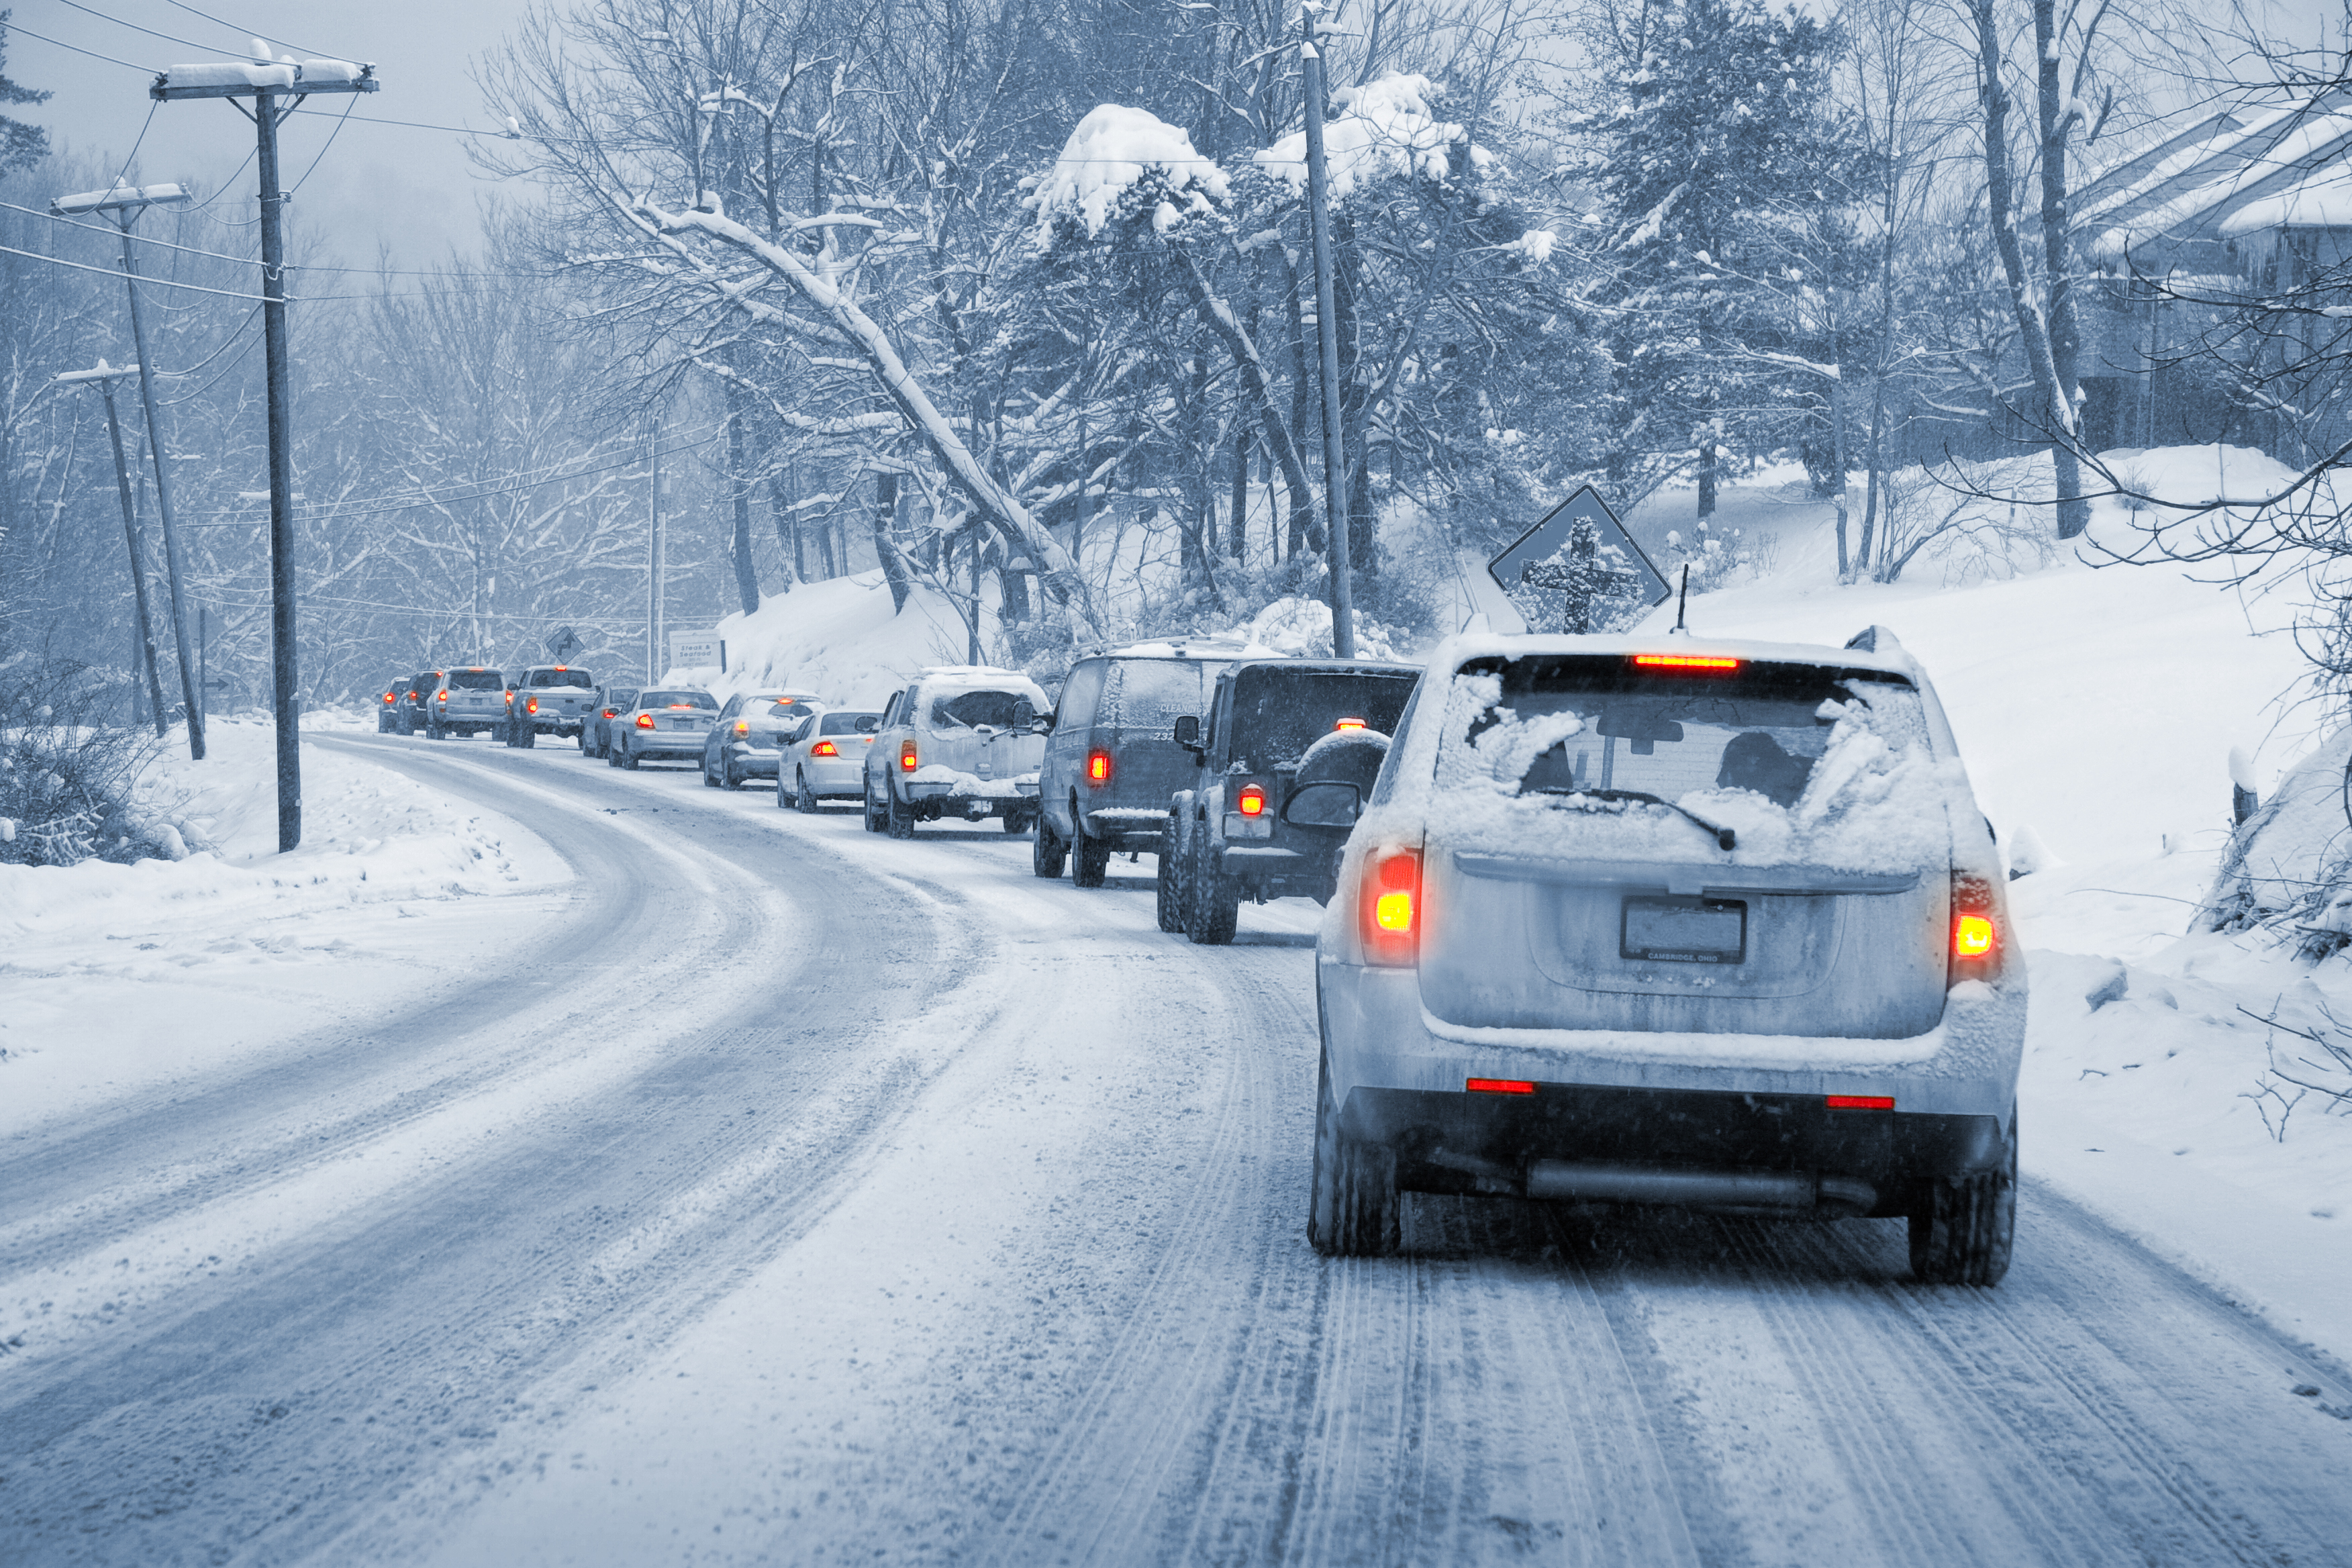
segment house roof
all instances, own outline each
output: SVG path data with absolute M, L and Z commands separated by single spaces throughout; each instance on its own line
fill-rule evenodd
M 2207 113 L 2181 131 L 2110 166 L 2077 192 L 2086 256 L 2096 264 L 2228 270 L 2221 257 L 2231 240 L 2263 229 L 2352 224 L 2352 86 L 2286 101 Z

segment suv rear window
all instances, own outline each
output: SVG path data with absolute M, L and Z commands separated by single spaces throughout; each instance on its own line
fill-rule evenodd
M 1024 692 L 982 689 L 968 689 L 937 696 L 929 708 L 929 724 L 934 730 L 988 725 L 997 729 L 1011 728 L 1015 722 L 1017 704 L 1032 700 Z
M 1230 759 L 1258 772 L 1295 765 L 1307 748 L 1333 731 L 1341 719 L 1360 720 L 1367 728 L 1391 735 L 1417 683 L 1416 670 L 1386 675 L 1262 667 L 1242 670 L 1234 682 L 1231 735 L 1225 749 Z
M 1943 784 L 1929 752 L 1920 695 L 1906 679 L 1880 671 L 1790 662 L 1748 662 L 1731 672 L 1643 670 L 1623 656 L 1559 655 L 1472 659 L 1455 674 L 1438 744 L 1435 816 L 1479 820 L 1489 831 L 1512 824 L 1521 840 L 1559 840 L 1552 852 L 1677 856 L 1706 846 L 1683 817 L 1734 831 L 1743 860 L 1814 859 L 1843 866 L 1890 861 L 1907 870 L 1947 854 Z M 1501 796 L 1521 806 L 1498 817 L 1472 802 Z
M 1128 731 L 1171 732 L 1178 716 L 1205 714 L 1217 679 L 1226 663 L 1185 659 L 1131 659 L 1116 661 L 1112 666 L 1102 700 L 1092 722 Z
M 541 670 L 530 673 L 528 684 L 531 689 L 562 688 L 590 689 L 593 684 L 587 671 L 568 670 Z
M 505 689 L 502 674 L 495 670 L 462 670 L 450 672 L 447 678 L 447 685 L 453 689 L 478 691 Z

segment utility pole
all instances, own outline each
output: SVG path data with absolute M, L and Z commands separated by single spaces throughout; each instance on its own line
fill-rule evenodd
M 666 566 L 661 494 L 663 478 L 659 459 L 660 416 L 657 410 L 648 418 L 647 434 L 649 462 L 649 507 L 646 682 L 649 686 L 661 679 L 666 668 L 658 654 L 663 645 L 664 579 Z
M 1302 47 L 1305 142 L 1318 305 L 1318 333 L 1320 346 L 1326 480 L 1326 505 L 1330 549 L 1331 600 L 1334 617 L 1334 657 L 1354 658 L 1350 543 L 1339 371 L 1334 270 L 1328 208 L 1328 182 L 1324 139 L 1325 83 L 1315 20 L 1324 7 L 1319 0 L 1302 0 Z
M 142 663 L 158 739 L 168 734 L 168 722 L 157 668 L 143 566 L 143 546 L 137 518 L 135 498 L 121 430 L 112 382 L 133 372 L 130 367 L 111 367 L 102 358 L 93 370 L 61 374 L 53 379 L 58 384 L 96 384 L 102 395 L 116 468 L 135 606 L 133 724 L 137 721 L 135 690 L 139 672 L 136 667 Z
M 278 127 L 311 93 L 355 93 L 378 91 L 371 65 L 332 60 L 263 60 L 175 65 L 157 76 L 149 95 L 159 101 L 209 98 L 226 99 L 257 125 L 258 186 L 271 490 L 271 573 L 278 834 L 280 853 L 299 847 L 301 830 L 293 483 L 282 218 L 286 195 L 278 188 Z M 255 100 L 250 112 L 233 101 L 242 96 Z
M 153 374 L 143 330 L 131 229 L 138 215 L 149 205 L 184 204 L 191 198 L 186 187 L 174 184 L 135 188 L 118 184 L 109 191 L 65 195 L 51 202 L 51 213 L 65 216 L 96 212 L 111 215 L 121 232 L 121 252 L 151 458 L 156 482 L 158 511 L 164 544 L 173 629 L 193 761 L 204 759 L 206 752 L 203 712 L 192 662 L 183 590 L 185 573 L 174 526 L 173 500 L 152 387 Z

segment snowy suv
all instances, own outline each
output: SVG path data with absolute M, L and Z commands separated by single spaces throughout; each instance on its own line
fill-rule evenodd
M 1913 1269 L 1924 1281 L 1992 1286 L 2010 1261 L 2017 1162 L 2016 1092 L 2026 1015 L 2026 977 L 2008 921 L 2000 859 L 1925 674 L 1881 627 L 1843 648 L 1653 637 L 1470 637 L 1440 647 L 1360 807 L 1349 784 L 1320 784 L 1319 815 L 1357 817 L 1317 950 L 1322 1047 L 1308 1237 L 1325 1253 L 1381 1254 L 1398 1245 L 1401 1189 L 1695 1207 L 1795 1216 L 1906 1218 Z
M 1039 768 L 1045 744 L 1043 732 L 1049 702 L 1036 682 L 1020 672 L 985 667 L 941 667 L 923 670 L 915 684 L 891 698 L 864 763 L 865 825 L 868 830 L 909 838 L 918 820 L 1001 818 L 1007 833 L 1024 832 L 1035 821 Z

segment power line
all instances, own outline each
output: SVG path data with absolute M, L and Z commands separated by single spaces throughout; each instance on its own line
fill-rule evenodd
M 238 26 L 179 0 L 166 0 L 177 8 L 247 37 L 260 37 L 259 30 Z M 314 56 L 337 58 L 352 58 L 329 51 L 312 48 L 279 36 L 278 41 Z
M 161 74 L 155 67 L 139 64 L 63 42 L 32 31 L 12 19 L 0 31 L 11 32 L 93 58 L 124 67 L 150 75 Z
M 71 8 L 153 37 L 208 52 L 221 52 L 219 46 L 199 42 L 151 29 L 97 10 L 76 0 L 59 0 Z M 241 58 L 245 51 L 236 51 Z
M 344 123 L 351 118 L 351 107 L 358 101 L 355 95 L 345 99 L 346 107 L 342 115 L 338 118 L 329 136 L 311 163 L 285 195 L 285 199 L 289 200 L 303 185 L 338 138 Z
M 394 299 L 429 298 L 444 294 L 480 292 L 462 289 L 422 289 L 394 292 L 309 295 L 287 294 L 284 300 L 289 303 L 310 303 L 367 301 Z M 160 277 L 141 275 L 140 282 L 241 300 L 271 302 L 268 297 L 184 282 Z M 120 279 L 122 275 L 119 268 L 101 268 L 11 247 L 0 246 L 0 253 L 11 254 L 55 265 Z M 358 270 L 342 268 L 318 268 L 314 270 Z

